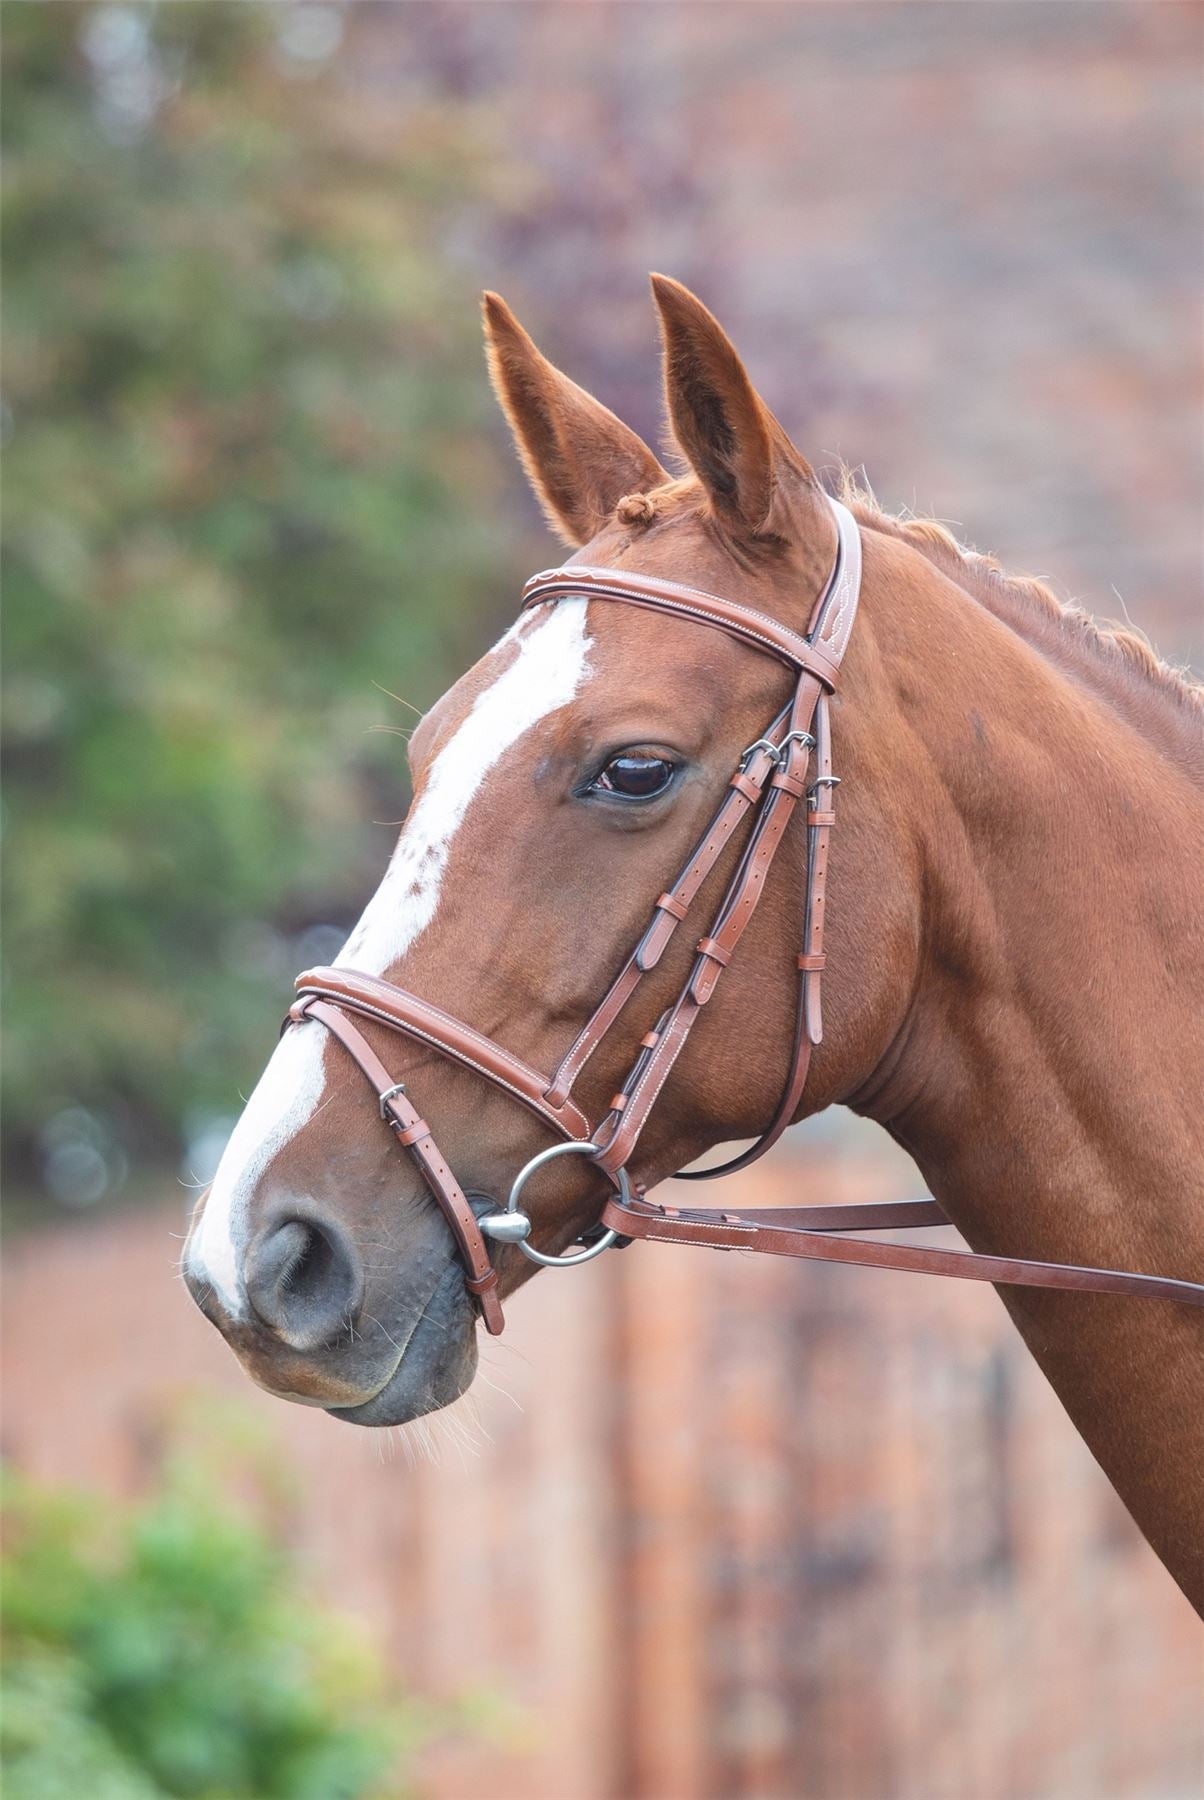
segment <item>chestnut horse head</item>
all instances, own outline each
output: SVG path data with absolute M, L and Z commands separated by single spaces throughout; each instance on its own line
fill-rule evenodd
M 789 670 L 733 639 L 646 611 L 571 598 L 531 608 L 420 722 L 409 743 L 415 797 L 385 877 L 337 961 L 433 1000 L 539 1069 L 552 1069 L 598 1001 L 741 758 L 791 692 Z M 411 1418 L 458 1395 L 475 1369 L 475 1311 L 443 1219 L 375 1119 L 375 1099 L 338 1045 L 309 1023 L 286 1031 L 237 1127 L 195 1223 L 184 1265 L 190 1285 L 257 1379 L 274 1390 L 371 1423 Z M 500 299 L 485 300 L 491 373 L 529 475 L 554 527 L 593 566 L 673 579 L 740 601 L 802 629 L 833 562 L 837 536 L 831 508 L 805 461 L 756 395 L 734 351 L 710 314 L 678 284 L 658 280 L 670 418 L 695 475 L 674 481 L 630 429 L 546 362 Z M 799 845 L 788 845 L 747 947 L 642 1135 L 634 1175 L 650 1186 L 718 1141 L 755 1133 L 774 1109 L 793 1003 L 779 973 L 796 961 Z M 418 1045 L 387 1049 L 464 1190 L 504 1196 L 515 1170 L 551 1141 L 545 1126 L 497 1089 Z M 584 1113 L 600 1118 L 644 1034 L 681 981 L 685 943 L 665 956 L 574 1091 Z M 557 1164 L 531 1186 L 537 1244 L 550 1251 L 568 1244 L 596 1217 L 607 1183 L 577 1159 Z M 882 957 L 895 926 L 885 907 L 855 959 Z M 531 1273 L 530 1262 L 504 1247 L 497 1254 L 504 1292 Z M 874 1028 L 867 1016 L 843 1031 L 846 1044 Z M 852 1071 L 825 1070 L 829 1098 Z
M 1134 640 L 1065 613 L 1039 584 L 1008 580 L 933 526 L 889 520 L 864 496 L 848 496 L 862 529 L 863 593 L 832 722 L 845 784 L 831 855 L 824 1028 L 795 1117 L 843 1100 L 878 1119 L 912 1152 L 941 1203 L 977 1247 L 1198 1274 L 1203 1227 L 1187 1196 L 1202 1154 L 1197 1021 L 1204 980 L 1198 873 L 1204 845 L 1199 697 Z M 730 636 L 640 608 L 572 596 L 532 606 L 423 719 L 410 741 L 414 799 L 384 879 L 336 963 L 429 1000 L 538 1070 L 553 1070 L 598 1005 L 748 747 L 791 696 L 793 672 Z M 462 1393 L 475 1371 L 477 1310 L 445 1219 L 418 1171 L 379 1124 L 377 1097 L 338 1042 L 309 1017 L 285 1030 L 194 1220 L 184 1262 L 188 1285 L 255 1379 L 274 1392 L 371 1425 L 415 1418 Z M 688 585 L 805 633 L 838 553 L 834 511 L 807 462 L 763 403 L 719 324 L 689 291 L 657 277 L 668 419 L 687 473 L 671 478 L 641 439 L 545 360 L 500 299 L 485 299 L 490 370 L 528 475 L 551 523 L 590 569 Z M 806 834 L 788 831 L 743 946 L 651 1110 L 628 1173 L 648 1188 L 718 1143 L 758 1134 L 773 1116 L 789 1061 Z M 1171 1563 L 1202 1535 L 1143 1487 L 1130 1443 L 1160 1418 L 1141 1371 L 1180 1370 L 1160 1422 L 1187 1456 L 1200 1448 L 1201 1377 L 1199 1323 L 1144 1306 L 1140 1325 L 1108 1300 L 1012 1294 L 1007 1302 L 1094 1449 Z M 536 1111 L 430 1048 L 366 1020 L 361 1030 L 423 1115 L 463 1192 L 503 1199 L 516 1171 L 554 1140 Z M 573 1089 L 585 1117 L 597 1120 L 690 969 L 695 933 L 683 932 L 643 981 Z M 524 1197 L 543 1251 L 563 1251 L 597 1220 L 608 1182 L 583 1156 L 541 1168 Z M 503 1295 L 533 1272 L 513 1244 L 493 1248 Z M 721 896 L 742 851 L 736 831 L 706 881 Z M 1134 855 L 1136 832 L 1157 833 L 1158 858 Z

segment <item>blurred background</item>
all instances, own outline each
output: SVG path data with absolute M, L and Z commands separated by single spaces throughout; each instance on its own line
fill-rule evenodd
M 1199 320 L 1204 13 L 1183 4 L 485 4 L 54 4 L 3 4 L 5 549 L 6 1399 L 9 1791 L 18 1796 L 545 1796 L 550 1800 L 813 1796 L 818 1800 L 1177 1800 L 1204 1784 L 1201 1629 L 1092 1464 L 989 1292 L 857 1271 L 639 1251 L 526 1289 L 470 1400 L 420 1433 L 366 1434 L 256 1395 L 173 1277 L 186 1215 L 269 1051 L 295 969 L 329 958 L 375 884 L 407 802 L 400 732 L 507 624 L 521 579 L 550 552 L 486 387 L 476 314 L 480 288 L 500 288 L 551 356 L 653 441 L 660 405 L 649 268 L 692 284 L 731 330 L 764 394 L 817 466 L 863 465 L 885 506 L 926 512 L 1104 616 L 1130 617 L 1172 659 L 1203 658 Z M 763 1205 L 807 1187 L 838 1200 L 918 1193 L 910 1166 L 873 1130 L 836 1115 L 804 1127 L 733 1198 Z

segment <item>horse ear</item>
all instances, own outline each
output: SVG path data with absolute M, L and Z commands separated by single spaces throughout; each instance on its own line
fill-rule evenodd
M 712 314 L 685 286 L 665 276 L 654 274 L 651 280 L 662 328 L 666 401 L 674 436 L 704 487 L 720 522 L 741 535 L 780 535 L 790 508 L 783 506 L 788 488 L 817 491 L 811 468 L 757 394 L 733 345 Z
M 595 537 L 624 495 L 648 490 L 670 479 L 650 449 L 608 409 L 555 368 L 540 352 L 500 296 L 486 292 L 483 307 L 487 356 L 493 386 L 511 427 L 525 471 L 552 527 L 575 548 Z

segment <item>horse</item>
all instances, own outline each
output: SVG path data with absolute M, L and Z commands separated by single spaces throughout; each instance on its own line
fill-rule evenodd
M 688 288 L 654 275 L 676 474 L 621 420 L 547 361 L 499 295 L 483 306 L 489 372 L 531 486 L 571 560 L 531 593 L 514 626 L 420 721 L 409 744 L 414 799 L 383 879 L 332 968 L 311 974 L 194 1215 L 182 1263 L 189 1290 L 258 1384 L 363 1426 L 411 1421 L 464 1393 L 476 1370 L 477 1330 L 542 1262 L 585 1258 L 654 1209 L 648 1190 L 714 1148 L 841 1104 L 877 1122 L 911 1155 L 941 1210 L 980 1256 L 1156 1271 L 1184 1292 L 1204 1274 L 1204 692 L 1131 631 L 1104 627 L 924 520 L 889 517 L 846 473 L 833 496 L 759 396 L 723 327 Z M 1068 1413 L 1153 1548 L 1197 1608 L 1204 1608 L 1204 1315 L 1168 1300 L 1005 1284 L 997 1292 Z M 677 929 L 683 888 L 664 885 L 685 857 L 701 902 L 759 883 L 740 946 Z M 814 626 L 856 556 L 856 624 L 841 660 Z M 800 905 L 815 914 L 815 849 L 821 839 L 828 911 L 824 949 L 798 951 Z M 780 804 L 769 864 L 749 789 Z M 663 1046 L 703 970 L 706 991 L 670 1056 Z M 840 830 L 834 800 L 798 771 L 840 765 Z M 637 1099 L 640 1121 L 609 1160 L 590 1121 L 606 1118 L 612 1150 Z M 791 830 L 796 801 L 814 810 Z

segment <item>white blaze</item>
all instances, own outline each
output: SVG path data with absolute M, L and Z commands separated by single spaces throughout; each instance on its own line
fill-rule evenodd
M 412 808 L 384 879 L 337 959 L 337 964 L 382 976 L 414 942 L 434 916 L 453 838 L 486 773 L 529 728 L 573 698 L 586 670 L 589 645 L 585 600 L 562 600 L 533 623 L 528 614 L 500 641 L 497 652 L 517 643 L 517 654 L 495 681 L 479 695 L 463 722 L 432 764 L 420 797 Z
M 246 1309 L 240 1269 L 240 1249 L 244 1246 L 247 1203 L 268 1163 L 311 1116 L 321 1098 L 324 1085 L 323 1056 L 326 1034 L 308 1029 L 287 1031 L 275 1049 L 227 1144 L 199 1220 L 186 1249 L 188 1268 L 199 1279 L 209 1283 L 232 1319 L 244 1317 Z
M 542 613 L 524 614 L 491 654 L 517 649 L 505 668 L 482 692 L 429 769 L 421 794 L 410 812 L 384 878 L 336 961 L 369 973 L 384 974 L 414 942 L 435 916 L 453 838 L 488 772 L 528 729 L 572 700 L 588 670 L 587 602 L 561 599 Z M 313 1115 L 323 1096 L 326 1032 L 309 1029 L 288 1031 L 274 1052 L 225 1149 L 203 1211 L 185 1252 L 190 1272 L 213 1287 L 230 1317 L 242 1318 L 247 1310 L 240 1268 L 250 1199 L 269 1163 Z

